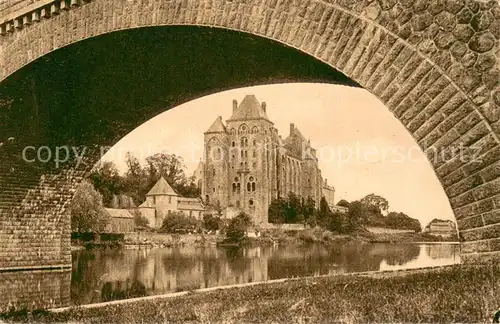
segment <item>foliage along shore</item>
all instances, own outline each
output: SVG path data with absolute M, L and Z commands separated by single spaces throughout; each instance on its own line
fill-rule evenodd
M 74 245 L 72 249 L 76 250 L 86 248 L 157 248 L 189 246 L 201 247 L 218 246 L 261 246 L 284 245 L 302 246 L 314 244 L 333 245 L 342 244 L 350 242 L 365 243 L 434 243 L 439 242 L 443 243 L 456 242 L 456 238 L 444 238 L 423 233 L 400 233 L 392 234 L 372 233 L 365 230 L 360 230 L 349 235 L 333 233 L 327 230 L 318 227 L 313 229 L 295 230 L 269 229 L 261 232 L 261 237 L 248 237 L 238 242 L 225 242 L 226 237 L 224 235 L 182 234 L 142 233 L 132 233 L 119 242 L 111 243 L 88 243 L 84 245 Z
M 179 297 L 131 301 L 123 304 L 107 305 L 94 308 L 74 308 L 56 313 L 45 311 L 29 313 L 25 311 L 2 315 L 0 319 L 7 321 L 66 322 L 101 323 L 105 322 L 126 323 L 188 322 L 193 323 L 221 322 L 228 323 L 250 322 L 259 323 L 316 323 L 337 322 L 348 323 L 371 322 L 491 322 L 495 313 L 499 308 L 497 293 L 500 289 L 500 265 L 494 262 L 481 265 L 459 265 L 436 269 L 376 274 L 367 276 L 347 275 L 297 279 L 284 282 L 264 284 L 199 293 L 195 292 Z

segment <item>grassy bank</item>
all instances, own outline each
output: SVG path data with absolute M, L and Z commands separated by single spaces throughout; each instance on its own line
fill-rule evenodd
M 119 305 L 112 305 L 91 309 L 74 309 L 60 313 L 49 313 L 43 312 L 35 314 L 31 319 L 43 322 L 79 321 L 95 323 L 108 322 L 120 323 L 195 322 L 223 322 L 227 323 L 246 322 L 303 323 L 304 321 L 317 323 L 336 322 L 352 323 L 365 322 L 491 322 L 495 311 L 500 307 L 500 266 L 493 263 L 488 265 L 478 266 L 457 266 L 403 276 L 386 275 L 371 277 L 357 277 L 353 276 L 312 278 L 281 283 L 267 284 L 202 293 L 194 293 L 180 297 L 142 301 L 136 301 Z M 11 317 L 3 320 L 26 320 L 26 314 L 20 314 L 17 318 Z

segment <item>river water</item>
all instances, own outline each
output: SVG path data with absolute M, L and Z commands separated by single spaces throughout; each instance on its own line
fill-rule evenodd
M 436 245 L 396 244 L 348 244 L 330 246 L 316 245 L 304 247 L 288 246 L 240 248 L 194 247 L 162 248 L 155 249 L 87 250 L 73 252 L 73 262 L 71 280 L 71 304 L 87 304 L 113 300 L 183 291 L 202 288 L 263 281 L 289 277 L 321 275 L 352 272 L 405 269 L 460 263 L 459 246 L 450 244 Z

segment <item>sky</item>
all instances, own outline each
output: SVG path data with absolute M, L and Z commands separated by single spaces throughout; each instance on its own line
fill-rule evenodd
M 183 157 L 188 177 L 193 174 L 202 156 L 204 133 L 219 115 L 225 122 L 231 115 L 233 98 L 241 102 L 246 94 L 254 94 L 260 102 L 265 101 L 267 105 L 267 114 L 283 138 L 288 137 L 290 122 L 294 124 L 318 151 L 319 165 L 323 176 L 336 190 L 335 202 L 344 199 L 351 201 L 360 199 L 371 192 L 388 199 L 390 211 L 403 212 L 425 225 L 434 218 L 455 220 L 448 200 L 430 164 L 408 131 L 376 97 L 364 89 L 328 84 L 294 83 L 241 88 L 209 95 L 189 102 L 164 112 L 140 126 L 123 138 L 102 159 L 113 161 L 122 173 L 126 170 L 124 161 L 126 152 L 130 151 L 141 160 L 150 155 L 159 152 L 173 153 Z

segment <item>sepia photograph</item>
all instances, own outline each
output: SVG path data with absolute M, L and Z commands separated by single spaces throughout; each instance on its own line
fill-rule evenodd
M 487 0 L 0 0 L 0 323 L 480 323 L 500 323 L 500 1 Z

